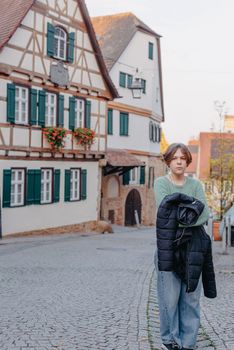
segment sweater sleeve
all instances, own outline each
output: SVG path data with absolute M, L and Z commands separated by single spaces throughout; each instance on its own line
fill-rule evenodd
M 168 186 L 164 177 L 159 177 L 161 178 L 157 178 L 154 183 L 154 191 L 156 203 L 156 205 L 157 209 L 160 205 L 160 204 L 166 195 L 170 194 L 169 191 L 170 193 Z
M 206 222 L 209 218 L 209 210 L 205 195 L 202 185 L 199 180 L 198 182 L 197 180 L 197 184 L 195 193 L 194 197 L 202 202 L 205 206 L 200 216 L 195 225 L 192 226 L 197 226 L 205 224 Z

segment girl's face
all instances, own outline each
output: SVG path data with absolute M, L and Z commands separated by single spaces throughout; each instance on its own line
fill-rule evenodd
M 172 173 L 178 176 L 179 175 L 183 175 L 187 166 L 187 163 L 185 155 L 182 152 L 180 148 L 178 148 L 173 157 L 170 163 L 169 167 Z

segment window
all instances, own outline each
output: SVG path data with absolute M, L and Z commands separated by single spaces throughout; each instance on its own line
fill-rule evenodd
M 70 63 L 74 63 L 75 47 L 75 32 L 72 32 L 68 33 L 62 28 L 58 26 L 54 26 L 50 23 L 48 21 L 47 26 L 47 55 L 50 57 L 68 61 Z
M 15 121 L 16 123 L 27 124 L 28 122 L 28 88 L 17 86 L 16 85 L 15 92 Z
M 11 192 L 10 205 L 13 206 L 19 206 L 24 205 L 24 199 L 25 179 L 25 170 L 23 169 L 12 169 L 11 176 Z
M 146 94 L 146 81 L 147 80 L 141 79 L 142 93 L 145 94 Z
M 41 169 L 41 204 L 50 203 L 52 202 L 52 173 L 53 173 L 52 169 Z
M 126 73 L 120 72 L 119 77 L 119 86 L 120 86 L 125 88 L 126 86 Z
M 70 187 L 70 200 L 72 201 L 76 200 L 80 200 L 80 169 L 71 169 Z
M 84 127 L 85 123 L 85 101 L 81 99 L 76 99 L 75 102 L 75 121 L 74 119 L 75 124 L 75 128 L 82 127 Z
M 140 168 L 138 167 L 136 167 L 130 170 L 130 175 L 129 184 L 139 184 L 140 182 Z
M 154 44 L 150 42 L 148 44 L 148 58 L 152 60 L 153 60 L 153 54 Z
M 108 109 L 108 135 L 113 135 L 113 111 L 112 109 Z
M 129 117 L 128 113 L 126 113 L 120 112 L 120 135 L 123 136 L 128 136 L 129 122 Z
M 128 74 L 127 77 L 127 87 L 130 88 L 132 84 L 133 78 L 133 76 Z
M 65 30 L 64 30 L 60 27 L 55 27 L 54 44 L 54 57 L 64 60 L 66 60 L 67 52 L 66 54 L 67 42 L 67 34 Z
M 45 110 L 45 125 L 48 126 L 56 126 L 57 105 L 57 98 L 56 94 L 46 93 Z

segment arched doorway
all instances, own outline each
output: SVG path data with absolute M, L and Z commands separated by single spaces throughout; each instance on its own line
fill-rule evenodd
M 125 204 L 125 225 L 128 226 L 132 226 L 136 224 L 135 215 L 134 213 L 136 209 L 137 211 L 140 224 L 141 222 L 141 207 L 142 207 L 140 194 L 139 193 L 135 188 L 128 193 Z

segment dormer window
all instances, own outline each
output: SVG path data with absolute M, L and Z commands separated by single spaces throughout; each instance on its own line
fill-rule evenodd
M 66 60 L 67 55 L 66 51 L 67 45 L 67 34 L 65 30 L 60 27 L 55 27 L 54 44 L 54 57 L 58 58 L 62 60 Z
M 75 42 L 75 33 L 73 32 L 67 33 L 67 31 L 61 27 L 56 25 L 56 26 L 52 25 L 51 23 L 47 23 L 47 55 L 52 58 L 54 58 L 72 63 L 74 62 Z

